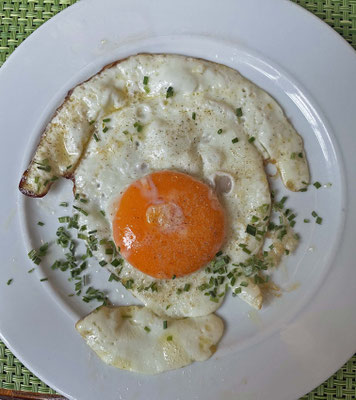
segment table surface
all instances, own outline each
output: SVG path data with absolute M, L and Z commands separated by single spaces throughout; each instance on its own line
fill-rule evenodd
M 0 0 L 0 67 L 19 44 L 37 28 L 60 11 L 75 3 L 78 0 Z M 356 49 L 356 0 L 290 0 L 305 8 L 327 23 L 341 35 Z M 47 394 L 56 393 L 42 382 L 17 359 L 0 340 L 0 388 L 35 392 Z M 356 400 L 356 355 L 354 355 L 343 367 L 316 389 L 304 396 L 301 400 Z M 0 282 L 0 286 L 6 284 L 6 282 Z

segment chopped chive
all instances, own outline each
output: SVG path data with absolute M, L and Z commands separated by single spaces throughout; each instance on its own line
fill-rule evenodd
M 51 176 L 53 177 L 49 180 L 52 182 L 53 182 L 59 179 L 57 176 Z
M 111 118 L 107 118 L 102 120 L 104 121 L 102 122 L 106 123 L 111 121 Z
M 223 131 L 221 128 L 217 131 L 217 134 L 221 134 Z
M 42 282 L 47 281 L 48 281 L 48 278 L 43 278 L 39 280 Z
M 87 240 L 88 238 L 88 236 L 81 233 L 78 233 L 77 236 L 77 238 L 84 240 Z
M 43 223 L 44 222 L 38 221 L 37 225 L 42 226 L 46 225 Z
M 313 185 L 317 188 L 315 189 L 319 189 L 322 185 L 321 186 L 320 182 L 316 181 Z
M 296 222 L 297 221 L 293 220 L 290 222 L 290 226 L 293 228 L 295 226 Z
M 125 130 L 122 132 L 126 135 L 130 133 L 126 130 Z
M 68 216 L 61 216 L 63 217 L 59 217 L 58 220 L 60 223 L 65 223 L 70 222 L 70 217 Z
M 303 219 L 304 223 L 309 223 L 310 221 L 310 219 L 304 219 L 304 221 Z
M 59 205 L 62 207 L 68 207 L 68 203 L 66 202 L 61 202 Z
M 232 138 L 232 143 L 234 144 L 238 142 L 240 140 L 238 138 L 234 138 L 233 140 Z
M 7 282 L 7 285 L 10 285 L 13 281 L 12 277 L 11 280 L 10 278 Z
M 149 81 L 149 77 L 148 76 L 144 76 L 143 80 L 143 84 L 146 85 L 147 85 Z
M 96 231 L 98 230 L 91 230 L 93 231 L 89 231 L 88 234 L 91 235 L 98 232 Z
M 103 260 L 99 262 L 99 265 L 102 267 L 108 264 L 107 263 L 105 260 Z
M 88 200 L 84 198 L 82 198 L 81 197 L 80 202 L 84 203 L 88 203 Z
M 45 172 L 50 172 L 51 170 L 51 166 L 47 165 L 37 165 L 37 169 L 47 171 Z
M 88 212 L 79 207 L 75 206 L 72 207 L 77 210 L 83 214 L 83 215 L 88 216 Z
M 240 294 L 242 291 L 241 287 L 239 287 L 234 290 L 235 295 Z
M 190 290 L 191 285 L 187 283 L 187 285 L 186 283 L 183 289 L 183 290 L 187 292 L 188 291 Z
M 171 304 L 170 304 L 166 306 L 166 310 L 168 310 L 171 306 Z
M 105 254 L 110 255 L 112 255 L 114 252 L 114 250 L 110 248 L 109 248 L 105 250 Z
M 139 122 L 135 122 L 134 125 L 135 129 L 136 127 L 137 132 L 141 132 L 143 129 L 143 125 Z
M 264 278 L 263 280 L 260 276 L 256 275 L 254 277 L 254 282 L 257 284 L 261 284 L 265 283 Z
M 257 236 L 256 235 L 257 230 L 256 227 L 253 226 L 248 224 L 246 228 L 246 231 L 245 232 L 253 236 Z
M 122 262 L 121 260 L 115 259 L 111 262 L 111 265 L 115 267 L 119 266 Z
M 172 341 L 173 340 L 173 336 L 169 335 L 171 336 L 167 336 L 167 341 Z
M 296 153 L 294 152 L 292 152 L 290 158 L 290 159 L 294 160 L 296 157 Z
M 130 279 L 125 282 L 123 282 L 124 287 L 127 289 L 131 289 L 133 286 L 134 280 L 132 279 Z
M 182 292 L 182 289 L 180 288 L 178 288 L 176 292 L 179 296 Z
M 245 287 L 249 286 L 248 285 L 248 282 L 244 281 L 243 280 L 240 284 L 240 286 Z
M 35 269 L 36 268 L 33 268 L 27 271 L 28 273 L 32 273 Z
M 168 325 L 168 324 L 167 320 L 164 320 L 163 323 L 163 329 L 167 329 Z
M 73 166 L 71 165 L 70 165 L 66 167 L 66 170 L 68 170 Z
M 109 282 L 114 281 L 112 280 L 118 281 L 121 279 L 115 275 L 116 274 L 111 273 L 108 279 Z
M 102 133 L 105 133 L 110 129 L 106 126 L 105 126 L 102 131 L 104 132 Z
M 301 158 L 303 158 L 303 154 L 301 151 L 299 154 L 298 152 L 298 157 Z
M 317 217 L 319 215 L 314 211 L 313 210 L 311 214 L 313 217 Z
M 235 113 L 237 117 L 242 117 L 243 114 L 242 109 L 241 107 L 237 108 L 236 107 Z
M 148 86 L 144 86 L 144 89 L 147 94 L 151 93 L 150 92 L 150 88 Z
M 255 137 L 250 137 L 248 140 L 249 143 L 253 143 L 255 141 Z
M 166 94 L 166 98 L 173 97 L 174 93 L 174 91 L 173 87 L 169 86 L 171 87 L 168 87 Z
M 98 142 L 100 140 L 96 134 L 94 132 L 93 138 L 94 136 L 95 141 Z
M 318 216 L 316 219 L 316 223 L 320 225 L 322 224 L 322 218 Z
M 290 251 L 287 249 L 285 249 L 285 254 L 288 255 L 290 254 Z
M 97 121 L 93 120 L 92 120 L 88 123 L 91 125 L 95 123 Z
M 151 330 L 149 327 L 145 326 L 144 329 L 146 332 L 150 332 Z
M 176 277 L 176 275 L 174 275 L 173 274 L 172 279 L 175 279 Z
M 296 218 L 296 216 L 293 212 L 288 218 L 288 221 L 291 221 Z
M 196 120 L 196 112 L 193 112 L 192 115 L 192 119 L 195 120 Z

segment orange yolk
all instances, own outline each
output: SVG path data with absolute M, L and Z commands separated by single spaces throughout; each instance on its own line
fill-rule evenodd
M 175 276 L 180 277 L 191 273 L 199 269 L 211 260 L 219 250 L 223 242 L 225 234 L 225 218 L 223 209 L 212 189 L 207 185 L 185 174 L 172 171 L 159 171 L 146 176 L 130 185 L 120 199 L 113 222 L 113 234 L 116 245 L 120 247 L 122 255 L 133 266 L 146 274 L 159 279 L 170 279 Z

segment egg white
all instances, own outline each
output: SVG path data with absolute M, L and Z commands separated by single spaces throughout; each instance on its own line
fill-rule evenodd
M 264 158 L 276 163 L 284 183 L 290 190 L 301 190 L 309 180 L 309 173 L 301 138 L 287 120 L 279 106 L 269 95 L 232 69 L 215 63 L 177 55 L 137 55 L 116 63 L 75 88 L 47 127 L 33 160 L 23 179 L 22 188 L 39 196 L 45 194 L 53 175 L 70 175 L 74 178 L 76 194 L 89 200 L 85 205 L 78 203 L 88 215 L 80 214 L 80 225 L 88 225 L 88 230 L 95 230 L 99 243 L 94 253 L 98 259 L 110 263 L 113 256 L 106 254 L 107 244 L 100 244 L 104 239 L 112 240 L 112 218 L 118 201 L 125 188 L 135 180 L 151 172 L 166 169 L 176 170 L 187 173 L 214 186 L 220 176 L 228 178 L 230 190 L 219 192 L 220 200 L 225 208 L 229 225 L 223 250 L 237 264 L 258 253 L 263 244 L 263 233 L 259 238 L 245 232 L 253 217 L 258 217 L 257 229 L 261 232 L 266 232 L 271 202 L 268 184 L 263 164 Z M 124 282 L 135 281 L 130 291 L 146 305 L 159 314 L 177 317 L 206 315 L 218 308 L 223 299 L 223 293 L 214 303 L 197 288 L 211 278 L 203 269 L 183 278 L 171 280 L 157 280 L 140 272 L 125 261 L 119 277 Z M 262 297 L 258 286 L 250 282 L 248 288 L 243 288 L 240 297 L 260 309 Z M 36 168 L 45 159 L 49 160 L 50 171 Z M 177 289 L 184 287 L 185 283 L 192 285 L 189 291 L 178 294 Z M 151 286 L 156 282 L 160 290 L 139 290 Z M 166 98 L 168 87 L 173 87 L 174 96 Z M 118 270 L 109 264 L 108 268 L 116 274 Z M 242 117 L 235 111 L 241 108 Z M 144 77 L 148 77 L 148 83 L 144 85 Z M 248 254 L 241 245 L 248 249 Z
M 213 314 L 203 317 L 183 319 L 165 319 L 167 326 L 162 325 L 164 321 L 145 307 L 130 306 L 128 307 L 101 307 L 82 319 L 76 324 L 76 328 L 88 344 L 104 362 L 115 367 L 145 374 L 155 374 L 189 365 L 195 361 L 203 361 L 207 359 L 215 352 L 216 346 L 223 333 L 224 326 L 222 320 Z

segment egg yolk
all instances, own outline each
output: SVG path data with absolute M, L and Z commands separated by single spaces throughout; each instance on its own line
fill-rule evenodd
M 210 261 L 219 250 L 223 242 L 225 234 L 225 218 L 224 211 L 216 195 L 210 187 L 186 174 L 165 170 L 148 175 L 133 183 L 126 189 L 119 201 L 113 222 L 113 234 L 116 245 L 120 247 L 122 256 L 134 267 L 146 274 L 159 279 L 169 279 L 186 275 L 196 271 Z

